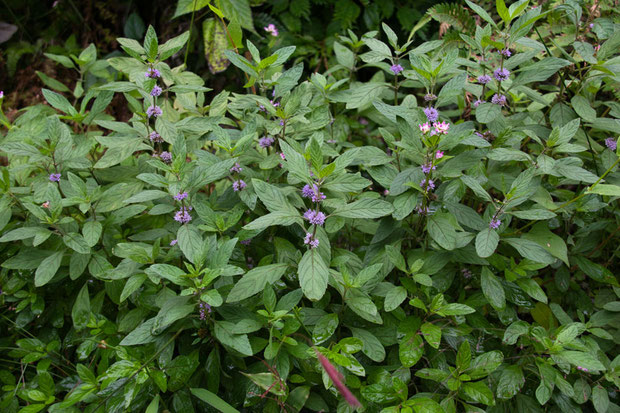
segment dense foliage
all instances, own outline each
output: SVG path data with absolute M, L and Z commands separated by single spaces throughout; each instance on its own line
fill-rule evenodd
M 499 0 L 492 11 L 467 0 L 467 7 L 435 6 L 434 17 L 443 24 L 445 37 L 414 44 L 415 30 L 404 40 L 387 25 L 360 36 L 349 30 L 334 41 L 326 72 L 310 66 L 294 45 L 281 45 L 278 25 L 264 27 L 271 39 L 256 46 L 246 39 L 244 53 L 227 31 L 236 24 L 230 13 L 209 4 L 214 34 L 224 30 L 215 64 L 242 80 L 244 93 L 214 92 L 182 63 L 190 31 L 161 42 L 150 25 L 142 43 L 130 38 L 117 39 L 125 54 L 100 60 L 95 44 L 73 54 L 45 54 L 54 63 L 80 75 L 70 90 L 61 78 L 46 77 L 42 94 L 47 103 L 24 107 L 15 119 L 2 115 L 0 194 L 0 327 L 0 411 L 5 412 L 295 412 L 299 411 L 452 413 L 457 412 L 619 412 L 620 358 L 620 286 L 618 282 L 620 172 L 618 168 L 620 36 L 619 14 L 597 2 L 556 1 L 534 8 L 525 0 L 508 5 Z M 130 115 L 127 121 L 109 114 L 112 99 L 120 99 Z

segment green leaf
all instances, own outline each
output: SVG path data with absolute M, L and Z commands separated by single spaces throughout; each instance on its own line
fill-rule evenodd
M 500 310 L 505 309 L 505 293 L 501 283 L 497 277 L 486 267 L 483 266 L 481 276 L 481 285 L 484 296 L 486 297 L 488 301 L 495 309 Z
M 511 245 L 519 252 L 522 257 L 529 259 L 535 262 L 546 264 L 552 264 L 555 262 L 555 258 L 549 253 L 542 246 L 535 242 L 524 237 L 522 238 L 505 238 L 503 241 Z
M 496 7 L 498 14 L 502 19 L 505 23 L 507 25 L 511 22 L 511 17 L 508 9 L 505 4 L 504 0 L 496 0 Z
M 404 287 L 400 286 L 395 286 L 389 290 L 385 297 L 384 306 L 384 310 L 389 312 L 394 310 L 399 307 L 402 303 L 407 297 L 407 291 Z
M 156 335 L 160 334 L 169 326 L 176 321 L 185 317 L 195 311 L 197 305 L 188 302 L 190 298 L 189 296 L 175 296 L 170 298 L 161 306 L 160 310 L 155 318 L 151 328 L 152 334 Z
M 46 101 L 53 107 L 59 110 L 64 113 L 74 116 L 78 113 L 77 111 L 69 102 L 65 97 L 57 93 L 47 89 L 43 88 L 41 90 Z
M 338 327 L 339 323 L 338 316 L 337 314 L 327 314 L 320 318 L 316 324 L 313 330 L 312 335 L 313 344 L 318 345 L 324 342 L 330 338 L 335 332 Z
M 497 231 L 489 228 L 486 228 L 477 234 L 475 244 L 476 251 L 479 256 L 485 258 L 491 256 L 495 251 L 499 242 L 500 238 Z
M 305 296 L 309 299 L 315 301 L 320 300 L 326 292 L 329 275 L 329 270 L 323 259 L 316 249 L 308 249 L 305 253 L 299 263 L 298 268 L 298 275 L 301 288 Z
M 488 103 L 483 103 L 479 105 L 476 109 L 476 119 L 478 122 L 486 124 L 491 122 L 501 116 L 501 107 L 495 104 L 486 102 Z
M 524 278 L 516 280 L 516 284 L 531 297 L 546 304 L 548 301 L 547 297 L 545 293 L 535 280 L 528 278 Z
M 204 245 L 202 237 L 196 227 L 190 224 L 186 224 L 179 227 L 177 234 L 178 245 L 185 256 L 189 261 L 195 264 L 199 262 L 203 254 L 203 247 Z
M 607 412 L 610 404 L 608 393 L 608 391 L 600 385 L 595 385 L 592 390 L 592 402 L 597 413 L 603 413 Z
M 58 251 L 43 260 L 36 270 L 35 275 L 34 281 L 35 287 L 40 287 L 48 283 L 54 276 L 60 267 L 63 256 L 63 251 Z
M 232 332 L 235 324 L 223 321 L 223 322 L 214 322 L 214 333 L 217 340 L 235 350 L 245 356 L 251 356 L 253 353 L 247 334 L 236 334 Z
M 214 408 L 223 413 L 238 413 L 240 412 L 215 394 L 205 389 L 191 388 L 190 391 L 193 395 Z
M 85 242 L 88 247 L 94 247 L 97 243 L 102 233 L 102 224 L 97 221 L 87 221 L 84 225 L 82 229 L 83 237 Z
M 368 219 L 377 218 L 391 214 L 394 209 L 390 203 L 382 200 L 374 199 L 362 199 L 345 205 L 336 209 L 331 215 L 335 216 L 339 216 L 347 218 L 364 218 Z
M 471 382 L 463 383 L 461 387 L 460 391 L 469 401 L 477 403 L 481 403 L 488 406 L 493 406 L 495 403 L 492 391 L 484 381 L 478 381 L 476 382 Z
M 189 39 L 190 32 L 188 30 L 180 35 L 172 38 L 165 43 L 159 47 L 159 59 L 162 61 L 167 59 L 182 49 Z
M 521 367 L 516 365 L 511 365 L 503 370 L 497 386 L 497 397 L 503 399 L 510 399 L 516 395 L 522 388 L 525 382 Z
M 457 354 L 456 361 L 456 366 L 460 371 L 464 371 L 470 366 L 471 362 L 471 348 L 468 340 L 464 340 L 459 347 Z
M 557 356 L 575 366 L 579 366 L 585 368 L 589 371 L 597 372 L 600 371 L 605 371 L 607 370 L 604 365 L 591 354 L 586 352 L 569 350 L 558 352 Z
M 438 349 L 440 344 L 442 332 L 441 333 L 441 328 L 431 323 L 427 322 L 421 325 L 421 332 L 424 338 L 433 348 Z
M 88 289 L 88 285 L 89 284 L 85 283 L 80 291 L 77 296 L 71 312 L 74 328 L 78 331 L 86 327 L 90 319 L 90 315 L 91 309 L 89 293 Z
M 368 331 L 364 329 L 358 328 L 351 328 L 354 337 L 361 339 L 363 343 L 362 352 L 368 357 L 372 360 L 376 362 L 382 362 L 385 358 L 386 354 L 385 349 L 382 344 L 377 337 Z
M 504 332 L 503 341 L 507 344 L 512 345 L 516 344 L 517 341 L 520 336 L 528 333 L 530 328 L 529 324 L 524 321 L 519 320 L 514 322 L 508 326 Z
M 282 263 L 278 264 L 274 264 L 261 266 L 254 268 L 246 273 L 241 279 L 237 281 L 227 297 L 226 303 L 237 302 L 252 296 L 260 292 L 262 292 L 267 284 L 272 284 L 279 280 L 286 270 L 289 265 Z
M 403 367 L 408 368 L 413 367 L 420 359 L 424 353 L 424 345 L 423 340 L 417 333 L 409 334 L 402 339 L 399 344 L 399 358 L 401 363 Z
M 606 196 L 620 197 L 620 186 L 616 185 L 606 184 L 598 184 L 588 189 L 588 193 L 593 193 Z
M 158 52 L 158 43 L 157 36 L 155 30 L 152 25 L 149 25 L 145 36 L 144 43 L 144 48 L 146 52 L 147 56 L 150 61 L 154 61 L 157 56 Z

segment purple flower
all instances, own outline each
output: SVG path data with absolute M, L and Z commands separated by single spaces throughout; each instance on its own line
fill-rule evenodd
M 61 174 L 59 173 L 53 173 L 49 175 L 49 180 L 52 182 L 59 182 L 61 177 Z
M 324 224 L 326 217 L 324 213 L 317 210 L 317 211 L 310 209 L 305 212 L 303 216 L 307 220 L 312 224 L 316 225 L 321 226 Z
M 424 100 L 427 102 L 433 101 L 437 99 L 437 96 L 433 94 L 429 93 L 424 96 Z
M 199 304 L 199 314 L 200 320 L 206 320 L 207 316 L 207 313 L 211 313 L 212 310 L 210 305 L 201 301 Z
M 159 156 L 162 161 L 166 163 L 167 163 L 171 162 L 172 158 L 172 154 L 171 153 L 167 151 L 163 151 Z
M 150 95 L 156 97 L 160 96 L 163 90 L 162 89 L 162 88 L 156 85 L 155 85 L 152 90 L 151 89 Z
M 587 368 L 580 366 L 575 367 L 578 368 L 576 369 L 584 372 L 588 372 L 589 370 Z
M 421 165 L 421 168 L 424 174 L 428 174 L 431 170 L 435 170 L 436 168 L 437 167 L 431 164 L 433 163 L 429 163 Z
M 248 240 L 243 240 L 239 242 L 243 245 L 250 245 L 251 241 L 251 239 L 246 239 Z
M 507 102 L 506 96 L 504 95 L 494 94 L 491 101 L 494 104 L 500 105 L 501 106 L 505 106 Z
M 274 138 L 265 136 L 259 139 L 259 146 L 263 148 L 267 148 L 271 146 L 275 141 Z
M 403 67 L 399 64 L 395 64 L 390 67 L 390 70 L 395 74 L 393 75 L 398 75 L 399 73 L 403 71 Z
M 273 24 L 268 24 L 268 25 L 264 27 L 264 30 L 272 35 L 272 36 L 277 37 L 279 33 L 275 25 Z
M 243 169 L 239 163 L 235 163 L 235 165 L 231 168 L 230 169 L 230 173 L 235 173 L 233 172 L 240 173 Z
M 157 117 L 161 116 L 163 112 L 162 113 L 162 109 L 159 106 L 155 105 L 150 105 L 152 106 L 148 107 L 146 113 L 148 117 L 153 117 L 151 116 Z
M 503 68 L 499 68 L 494 71 L 494 76 L 497 81 L 504 81 L 508 79 L 510 74 L 510 70 Z
M 424 206 L 418 205 L 415 209 L 417 213 L 422 215 L 426 215 L 430 213 L 430 210 L 428 206 Z
M 317 248 L 319 244 L 319 240 L 310 233 L 306 233 L 306 235 L 304 239 L 304 244 L 309 245 L 310 249 L 312 249 Z
M 437 150 L 435 154 L 435 158 L 438 159 L 439 159 L 443 158 L 444 154 L 444 152 L 439 150 Z
M 492 81 L 491 76 L 487 75 L 482 75 L 478 77 L 478 83 L 485 85 Z
M 4 92 L 2 91 L 0 91 L 0 99 L 3 99 L 4 95 Z
M 426 123 L 420 124 L 419 123 L 419 128 L 422 133 L 425 134 L 429 132 L 431 127 L 429 123 L 427 121 Z
M 173 219 L 180 223 L 187 223 L 191 221 L 192 219 L 191 214 L 190 216 L 189 212 L 191 209 L 191 207 L 187 207 L 183 206 L 185 207 L 181 207 L 179 211 L 177 211 Z
M 247 186 L 245 182 L 242 180 L 237 180 L 239 181 L 234 181 L 232 185 L 234 191 L 236 192 L 242 190 Z
M 186 192 L 179 192 L 178 194 L 174 196 L 174 199 L 178 201 L 181 201 L 187 198 L 188 197 L 188 193 Z
M 511 55 L 510 49 L 506 48 L 502 50 L 500 50 L 497 52 L 505 57 L 510 57 Z
M 154 68 L 150 67 L 149 67 L 145 73 L 145 76 L 151 78 L 155 79 L 156 78 L 160 78 L 161 76 L 161 75 L 160 71 Z
M 302 197 L 309 198 L 311 198 L 312 202 L 318 203 L 325 199 L 326 199 L 326 197 L 323 193 L 319 191 L 319 187 L 315 184 L 309 185 L 307 184 L 303 187 L 302 192 Z
M 284 120 L 280 120 L 279 124 L 280 126 L 284 126 Z
M 149 138 L 153 143 L 163 142 L 163 140 L 160 135 L 160 134 L 155 131 L 153 131 L 149 134 Z
M 594 24 L 592 23 L 590 23 L 589 26 L 590 29 L 593 29 L 594 28 Z
M 282 160 L 285 160 L 286 158 L 285 154 L 281 152 L 282 153 L 279 153 L 280 156 Z
M 489 228 L 492 229 L 497 229 L 501 225 L 501 221 L 499 219 L 495 218 L 494 218 L 490 221 L 489 226 Z
M 438 116 L 439 116 L 438 112 L 435 108 L 431 107 L 429 107 L 424 109 L 424 112 L 429 122 L 434 122 L 438 120 Z
M 462 274 L 463 277 L 467 279 L 471 278 L 472 276 L 472 274 L 470 270 L 466 268 L 465 268 L 461 270 Z
M 259 105 L 259 111 L 266 111 L 266 110 L 264 105 Z
M 169 245 L 171 246 L 171 247 L 176 245 L 178 242 L 178 240 L 177 239 L 173 239 L 170 243 Z
M 610 138 L 605 139 L 605 144 L 610 150 L 615 151 L 617 148 L 617 143 L 615 139 L 610 137 Z
M 272 100 L 270 100 L 270 103 L 275 107 L 279 107 L 280 105 L 280 103 L 279 102 L 275 102 Z
M 434 190 L 435 188 L 435 184 L 433 180 L 432 179 L 428 179 L 428 184 L 426 178 L 421 181 L 420 185 L 423 189 L 428 190 Z
M 311 198 L 315 193 L 313 189 L 310 185 L 307 184 L 303 187 L 302 192 L 302 197 L 307 198 Z M 312 185 L 315 186 L 315 184 Z
M 476 106 L 476 108 L 481 104 L 486 102 L 483 100 L 477 99 L 479 100 L 476 100 L 473 104 L 475 108 Z

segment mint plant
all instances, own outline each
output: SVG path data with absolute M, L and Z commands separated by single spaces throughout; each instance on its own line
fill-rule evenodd
M 225 54 L 242 81 L 244 93 L 212 92 L 200 76 L 165 62 L 185 47 L 189 32 L 160 43 L 153 27 L 148 27 L 143 43 L 124 38 L 117 40 L 128 56 L 97 61 L 94 45 L 70 63 L 88 78 L 95 65 L 108 73 L 73 89 L 73 104 L 55 79 L 42 92 L 49 105 L 28 106 L 13 122 L 4 117 L 0 148 L 7 161 L 0 178 L 0 273 L 3 334 L 0 407 L 3 412 L 244 411 L 431 412 L 578 411 L 616 412 L 619 408 L 620 360 L 617 347 L 620 286 L 617 275 L 620 181 L 618 166 L 617 48 L 620 38 L 615 15 L 601 16 L 573 1 L 533 8 L 524 0 L 508 5 L 498 0 L 493 15 L 473 2 L 465 1 L 479 24 L 457 40 L 403 41 L 388 27 L 359 36 L 351 32 L 334 42 L 334 64 L 325 73 L 308 71 L 303 62 L 293 61 L 294 45 L 266 52 L 247 40 L 245 56 L 230 48 Z M 105 112 L 114 96 L 121 96 L 132 114 L 125 122 Z

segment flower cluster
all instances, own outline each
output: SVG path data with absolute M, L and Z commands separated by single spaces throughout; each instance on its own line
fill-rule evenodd
M 466 268 L 464 268 L 461 270 L 462 276 L 466 279 L 468 279 L 472 277 L 472 274 L 470 270 Z
M 274 138 L 266 136 L 259 139 L 259 146 L 262 148 L 267 148 L 271 146 L 275 142 Z
M 191 206 L 183 206 L 175 213 L 174 220 L 182 224 L 190 222 L 192 218 L 189 212 L 189 211 L 193 210 Z
M 450 125 L 446 122 L 434 122 L 431 130 L 431 126 L 428 122 L 421 124 L 419 124 L 419 128 L 422 133 L 426 134 L 430 132 L 430 136 L 433 136 L 437 134 L 447 134 L 449 130 Z
M 159 156 L 162 161 L 166 163 L 170 163 L 172 160 L 172 155 L 171 153 L 167 151 L 163 151 Z
M 312 249 L 317 248 L 319 244 L 319 240 L 313 234 L 308 232 L 305 237 L 304 240 L 304 244 L 309 246 L 311 250 Z
M 161 77 L 161 73 L 159 70 L 152 67 L 149 67 L 145 73 L 145 77 L 150 78 L 156 79 Z
M 490 221 L 489 226 L 489 228 L 492 229 L 497 229 L 501 225 L 501 221 L 499 219 L 495 218 L 494 218 Z
M 200 301 L 199 306 L 199 316 L 200 320 L 206 320 L 208 312 L 210 314 L 212 310 L 210 305 L 202 301 Z
M 326 216 L 323 212 L 316 210 L 317 211 L 310 209 L 304 213 L 303 217 L 307 220 L 312 224 L 320 226 L 323 226 L 324 222 L 325 222 Z
M 248 185 L 241 179 L 234 181 L 232 185 L 234 191 L 237 192 L 242 190 Z
M 279 33 L 275 25 L 273 24 L 268 24 L 268 25 L 264 27 L 264 30 L 272 35 L 272 36 L 276 37 L 280 34 Z
M 240 173 L 243 169 L 239 163 L 235 163 L 235 165 L 234 166 L 230 168 L 230 173 Z
M 424 113 L 426 116 L 429 122 L 433 122 L 437 121 L 439 117 L 439 113 L 438 112 L 435 108 L 431 107 L 428 107 L 424 109 Z
M 586 367 L 578 366 L 576 367 L 578 371 L 579 370 L 585 372 L 589 372 L 589 371 Z
M 3 99 L 4 97 L 4 91 L 0 91 L 0 99 Z
M 437 96 L 431 93 L 427 93 L 424 97 L 424 100 L 427 102 L 433 101 L 437 99 Z
M 497 105 L 504 106 L 506 105 L 507 101 L 507 99 L 505 95 L 498 94 L 494 94 L 491 100 L 492 103 Z
M 178 242 L 178 240 L 177 239 L 173 239 L 170 243 L 169 245 L 171 246 L 171 247 L 176 245 Z
M 420 184 L 421 188 L 422 188 L 426 191 L 435 189 L 435 184 L 433 180 L 424 178 L 421 182 Z
M 162 115 L 162 109 L 158 106 L 154 104 L 147 108 L 146 113 L 149 118 L 152 117 L 158 117 Z
M 160 134 L 155 131 L 153 131 L 149 134 L 149 138 L 151 142 L 155 143 L 159 143 L 163 142 L 163 139 L 162 139 Z
M 49 175 L 49 180 L 52 182 L 59 182 L 61 177 L 61 174 L 59 173 L 53 173 Z
M 321 192 L 320 191 L 318 185 L 314 184 L 310 185 L 307 184 L 303 187 L 302 192 L 302 197 L 307 198 L 311 198 L 312 202 L 316 203 L 320 202 L 326 198 L 326 196 Z
M 186 192 L 179 192 L 178 194 L 174 196 L 174 199 L 178 201 L 181 201 L 187 198 L 188 197 L 188 193 Z
M 502 50 L 498 50 L 498 53 L 504 56 L 505 57 L 510 57 L 511 55 L 511 51 L 507 48 L 506 48 Z
M 394 74 L 395 75 L 397 75 L 404 70 L 402 66 L 399 64 L 395 64 L 391 66 L 390 69 Z
M 482 75 L 477 78 L 479 84 L 485 85 L 491 82 L 492 79 L 491 76 L 487 75 Z
M 605 140 L 605 144 L 610 150 L 615 151 L 617 148 L 617 140 L 611 137 L 606 139 Z
M 156 85 L 155 85 L 151 91 L 150 94 L 151 96 L 156 97 L 160 96 L 163 90 L 162 89 L 162 88 Z
M 508 79 L 510 75 L 510 71 L 508 69 L 502 68 L 498 68 L 493 72 L 494 76 L 497 81 L 504 81 Z

